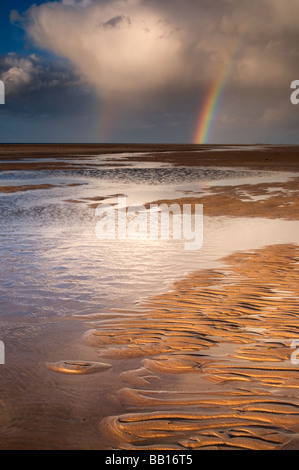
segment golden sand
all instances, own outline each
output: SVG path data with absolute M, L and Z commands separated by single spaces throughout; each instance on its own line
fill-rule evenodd
M 47 368 L 54 371 L 69 374 L 91 374 L 104 371 L 112 367 L 108 364 L 88 361 L 76 361 L 72 360 L 70 361 L 61 361 L 53 363 L 46 363 Z
M 7 193 L 7 194 L 11 193 L 27 191 L 38 190 L 46 190 L 59 187 L 56 185 L 49 184 L 39 184 L 35 185 L 20 185 L 16 186 L 12 185 L 4 186 L 0 186 L 0 193 Z M 72 187 L 82 185 L 80 184 L 73 183 L 66 185 L 67 186 Z M 64 185 L 59 185 L 60 186 L 64 187 Z
M 50 189 L 56 187 L 56 186 L 49 184 L 42 184 L 40 185 L 32 185 L 8 186 L 0 186 L 0 193 L 11 193 L 18 192 L 29 191 L 39 189 Z
M 256 251 L 232 255 L 225 259 L 226 267 L 221 270 L 207 270 L 187 277 L 176 284 L 174 291 L 155 297 L 147 302 L 141 315 L 124 314 L 103 320 L 95 320 L 92 327 L 84 336 L 85 341 L 97 348 L 101 357 L 116 359 L 140 358 L 140 368 L 122 373 L 122 380 L 130 385 L 119 390 L 117 398 L 128 413 L 103 419 L 99 429 L 110 438 L 113 448 L 152 449 L 276 449 L 296 440 L 299 429 L 299 368 L 291 363 L 292 342 L 299 334 L 298 274 L 299 266 L 299 247 L 291 245 L 275 245 Z

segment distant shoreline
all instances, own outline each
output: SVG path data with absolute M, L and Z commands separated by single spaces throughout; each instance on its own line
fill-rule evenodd
M 174 166 L 195 166 L 240 167 L 264 170 L 299 171 L 299 146 L 284 145 L 211 145 L 175 144 L 0 144 L 0 171 L 35 169 L 69 169 L 73 167 L 72 162 L 43 162 L 44 158 L 54 158 L 75 159 L 77 155 L 81 159 L 85 156 L 90 158 L 94 155 L 130 153 L 134 154 L 123 158 L 122 161 L 135 161 L 168 163 Z M 40 162 L 25 162 L 29 158 L 40 159 Z M 139 155 L 143 152 L 147 155 Z

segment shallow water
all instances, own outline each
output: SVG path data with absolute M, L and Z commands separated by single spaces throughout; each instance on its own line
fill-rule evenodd
M 93 376 L 73 378 L 57 375 L 45 367 L 46 362 L 54 363 L 64 360 L 98 360 L 96 351 L 79 341 L 86 328 L 76 317 L 108 313 L 118 309 L 139 312 L 146 298 L 171 290 L 174 281 L 193 271 L 216 268 L 222 265 L 219 259 L 233 252 L 258 249 L 268 245 L 282 243 L 298 243 L 299 222 L 256 218 L 204 217 L 204 243 L 202 249 L 196 252 L 184 250 L 184 242 L 175 240 L 141 241 L 126 240 L 100 241 L 95 234 L 96 218 L 93 197 L 105 197 L 107 203 L 114 203 L 118 194 L 127 195 L 129 204 L 143 203 L 160 199 L 170 199 L 183 196 L 185 191 L 207 193 L 216 185 L 285 181 L 293 175 L 279 172 L 265 172 L 228 168 L 174 168 L 164 165 L 126 164 L 124 168 L 106 168 L 102 164 L 108 161 L 110 156 L 99 158 L 99 166 L 93 161 L 93 168 L 85 168 L 84 159 L 78 169 L 46 171 L 13 171 L 0 173 L 0 185 L 51 184 L 59 186 L 46 190 L 36 190 L 0 195 L 0 252 L 2 268 L 0 272 L 0 315 L 1 335 L 6 347 L 6 364 L 2 370 L 2 409 L 0 417 L 5 425 L 2 447 L 9 446 L 31 447 L 37 439 L 39 448 L 55 446 L 69 448 L 80 442 L 82 446 L 104 446 L 104 437 L 91 438 L 98 419 L 111 411 L 114 405 L 101 406 L 96 415 L 92 411 L 107 390 L 119 388 L 119 371 L 116 366 L 101 375 L 101 386 Z M 72 422 L 70 440 L 62 440 L 59 445 L 55 439 L 58 414 L 62 414 L 65 423 Z M 43 421 L 46 435 L 44 442 L 33 429 Z M 66 411 L 65 405 L 70 400 L 72 410 Z M 80 432 L 76 432 L 76 420 L 80 421 Z M 93 423 L 87 430 L 86 419 Z M 132 362 L 120 367 L 132 368 Z M 60 425 L 59 432 L 64 433 L 64 427 Z M 81 186 L 65 186 L 74 183 Z
M 154 200 L 181 197 L 186 191 L 208 193 L 213 186 L 249 182 L 284 181 L 292 175 L 279 172 L 272 173 L 230 168 L 161 168 L 158 163 L 155 168 L 131 168 L 129 164 L 125 169 L 95 170 L 80 169 L 67 171 L 19 171 L 0 174 L 0 185 L 47 184 L 56 185 L 78 183 L 83 185 L 74 187 L 67 186 L 1 195 L 0 247 L 2 263 L 5 268 L 0 274 L 2 314 L 59 315 L 71 315 L 86 311 L 103 311 L 122 306 L 130 307 L 132 303 L 170 287 L 174 279 L 192 271 L 215 264 L 219 258 L 233 251 L 260 247 L 277 241 L 288 242 L 296 241 L 297 222 L 288 222 L 258 219 L 204 218 L 204 247 L 196 252 L 184 251 L 184 242 L 175 240 L 141 241 L 132 240 L 100 241 L 95 235 L 96 218 L 94 208 L 87 207 L 94 197 L 104 197 L 109 204 L 116 202 L 116 195 L 126 195 L 128 204 L 141 204 Z

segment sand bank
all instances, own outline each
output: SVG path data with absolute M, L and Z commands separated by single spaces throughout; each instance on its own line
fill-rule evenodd
M 192 208 L 196 204 L 202 204 L 204 208 L 204 214 L 208 216 L 260 217 L 264 217 L 273 219 L 277 218 L 289 220 L 298 220 L 299 216 L 299 177 L 294 177 L 290 181 L 275 183 L 244 184 L 233 186 L 214 186 L 209 189 L 209 194 L 199 196 L 191 195 L 176 199 L 166 199 L 148 202 L 145 207 L 149 208 L 151 204 L 165 204 L 169 205 L 175 203 L 181 206 L 188 203 Z
M 69 145 L 65 144 L 33 145 L 28 144 L 24 145 L 2 144 L 0 148 L 0 171 L 22 170 L 65 169 L 77 168 L 73 162 L 64 161 L 69 159 L 73 160 L 77 157 L 81 160 L 95 156 L 108 154 L 113 155 L 129 153 L 133 155 L 125 157 L 122 161 L 141 162 L 157 162 L 168 163 L 175 166 L 207 166 L 242 167 L 267 170 L 299 171 L 299 146 L 281 146 L 259 145 L 252 146 L 240 145 L 223 146 L 217 145 L 205 145 L 137 144 L 95 144 L 91 145 L 85 144 Z M 29 163 L 25 160 L 30 158 L 39 160 Z M 51 158 L 55 161 L 42 161 Z M 63 161 L 58 160 L 63 157 Z

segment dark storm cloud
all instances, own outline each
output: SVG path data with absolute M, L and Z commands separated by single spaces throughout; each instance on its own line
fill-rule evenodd
M 23 94 L 38 90 L 56 87 L 66 87 L 77 86 L 81 81 L 79 77 L 75 75 L 72 69 L 68 67 L 60 65 L 47 61 L 43 58 L 34 54 L 24 57 L 14 53 L 10 53 L 5 56 L 0 56 L 0 79 L 4 82 L 7 96 L 17 96 L 21 93 Z
M 103 24 L 103 27 L 110 27 L 114 28 L 118 26 L 124 21 L 125 21 L 129 24 L 131 24 L 131 21 L 129 17 L 126 17 L 122 15 L 121 15 L 114 17 L 107 21 Z
M 84 109 L 89 101 L 92 92 L 89 89 L 67 64 L 54 63 L 36 55 L 22 56 L 14 53 L 10 53 L 4 56 L 0 56 L 0 79 L 5 83 L 6 102 L 5 111 L 11 114 L 25 115 L 29 116 L 51 114 L 64 114 L 68 113 L 75 108 L 80 109 Z

